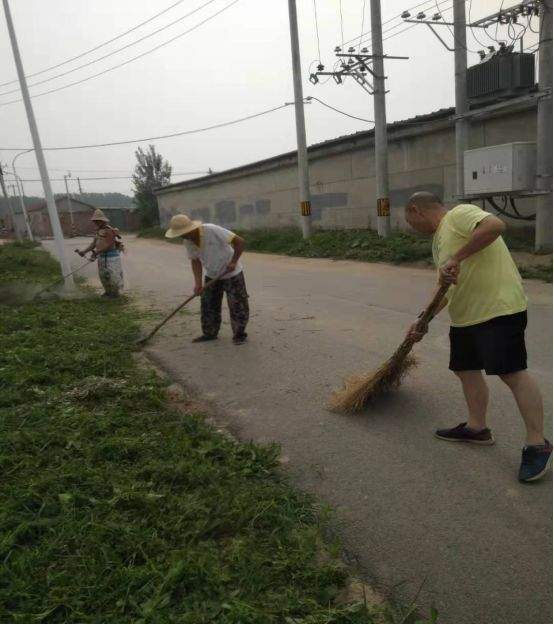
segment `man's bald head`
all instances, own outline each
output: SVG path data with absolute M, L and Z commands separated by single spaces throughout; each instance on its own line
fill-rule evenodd
M 406 205 L 405 212 L 406 219 L 410 226 L 420 233 L 434 233 L 446 211 L 440 198 L 433 193 L 426 191 L 420 191 L 411 195 Z
M 407 205 L 407 210 L 412 206 L 416 206 L 423 210 L 431 208 L 442 207 L 443 205 L 441 200 L 438 196 L 433 193 L 426 191 L 420 191 L 412 194 L 409 199 Z

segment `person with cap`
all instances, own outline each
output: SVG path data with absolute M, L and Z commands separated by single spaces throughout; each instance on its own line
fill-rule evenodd
M 223 293 L 226 293 L 230 316 L 234 345 L 243 344 L 247 338 L 246 328 L 249 318 L 249 306 L 245 280 L 240 258 L 244 250 L 245 242 L 241 237 L 218 225 L 192 220 L 184 214 L 176 214 L 172 218 L 165 236 L 169 238 L 182 238 L 190 260 L 195 284 L 194 293 L 201 296 L 201 320 L 202 334 L 192 342 L 202 342 L 216 340 L 220 329 Z
M 111 226 L 108 219 L 101 209 L 96 209 L 92 215 L 91 220 L 96 228 L 96 232 L 93 240 L 89 246 L 83 250 L 77 250 L 78 254 L 83 257 L 87 252 L 92 252 L 91 256 L 92 260 L 98 259 L 98 269 L 99 277 L 105 292 L 102 296 L 113 298 L 117 298 L 123 286 L 123 275 L 120 254 L 123 248 L 119 231 Z

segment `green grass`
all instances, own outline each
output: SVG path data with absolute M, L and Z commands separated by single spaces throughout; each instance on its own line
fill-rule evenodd
M 545 266 L 546 265 L 524 266 L 519 266 L 519 271 L 523 278 L 528 279 L 532 279 L 541 280 L 548 283 L 552 283 L 553 279 L 553 269 L 552 264 Z
M 133 342 L 138 334 L 135 313 L 124 303 L 94 298 L 0 308 L 0 562 L 0 621 L 18 622 L 130 624 L 163 623 L 202 624 L 363 624 L 404 621 L 404 616 L 389 610 L 382 617 L 363 605 L 338 605 L 335 598 L 347 579 L 347 570 L 336 558 L 321 558 L 323 541 L 320 508 L 310 497 L 292 488 L 278 469 L 279 448 L 234 441 L 216 432 L 200 414 L 179 412 L 168 403 L 162 383 L 154 374 L 139 367 L 133 357 Z M 36 249 L 11 247 L 0 254 L 0 268 L 24 275 L 27 267 L 34 276 Z M 22 267 L 15 266 L 12 251 L 16 252 Z M 50 264 L 52 278 L 58 267 Z
M 387 262 L 396 263 L 420 261 L 431 261 L 431 243 L 429 239 L 397 231 L 388 239 L 380 239 L 373 230 L 316 230 L 308 241 L 303 240 L 300 230 L 293 228 L 282 228 L 280 229 L 263 229 L 248 231 L 237 231 L 246 241 L 248 250 L 261 253 L 270 253 L 313 258 L 349 259 L 370 262 Z M 140 231 L 139 236 L 147 238 L 164 238 L 164 230 L 159 227 Z M 181 239 L 164 239 L 179 243 Z
M 47 283 L 53 281 L 60 276 L 58 263 L 50 254 L 41 248 L 39 243 L 25 242 L 16 242 L 0 245 L 0 280 L 1 284 L 23 281 L 30 283 Z
M 335 230 L 315 231 L 308 241 L 303 240 L 300 230 L 292 228 L 264 229 L 248 231 L 237 231 L 246 241 L 248 251 L 261 253 L 278 254 L 301 257 L 316 258 L 346 259 L 370 262 L 384 262 L 396 264 L 422 261 L 432 265 L 431 239 L 403 232 L 394 232 L 388 239 L 380 239 L 373 230 Z M 510 231 L 503 237 L 511 251 L 533 252 L 533 241 L 528 231 Z M 552 282 L 552 268 L 539 266 L 531 267 L 519 266 L 523 277 Z M 167 239 L 164 235 L 165 230 L 157 226 L 139 231 L 138 237 L 162 239 L 174 243 L 181 243 L 181 239 Z
M 138 237 L 147 238 L 154 238 L 164 240 L 164 241 L 176 244 L 182 244 L 182 239 L 178 237 L 170 239 L 165 237 L 165 233 L 166 229 L 156 226 L 146 228 L 142 228 L 137 234 Z

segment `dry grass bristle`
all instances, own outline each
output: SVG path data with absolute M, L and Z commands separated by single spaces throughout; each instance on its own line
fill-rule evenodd
M 411 368 L 417 365 L 416 359 L 412 355 L 402 358 L 392 357 L 378 368 L 362 376 L 353 376 L 345 380 L 343 388 L 334 392 L 329 399 L 329 409 L 334 412 L 343 413 L 354 413 L 359 411 L 376 398 L 399 386 L 403 378 Z

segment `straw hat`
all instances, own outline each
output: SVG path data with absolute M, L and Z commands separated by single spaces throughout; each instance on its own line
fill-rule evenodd
M 201 226 L 201 221 L 192 220 L 187 216 L 183 214 L 175 214 L 170 221 L 169 228 L 164 235 L 168 238 L 175 238 L 191 232 Z
M 102 221 L 107 223 L 110 221 L 109 220 L 105 215 L 101 209 L 96 209 L 93 214 L 91 218 L 91 221 Z

